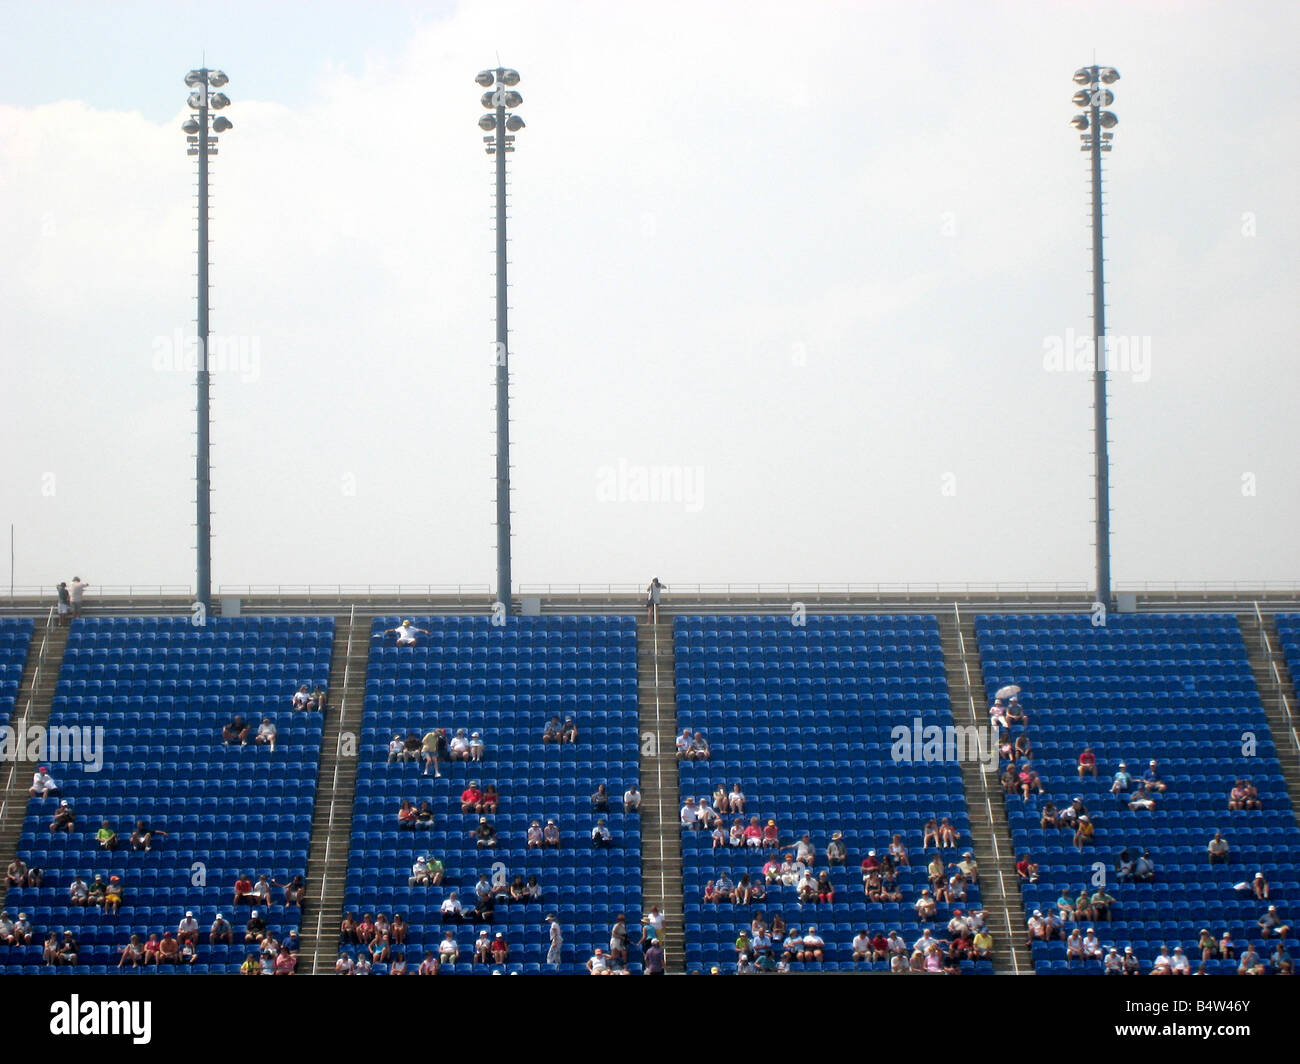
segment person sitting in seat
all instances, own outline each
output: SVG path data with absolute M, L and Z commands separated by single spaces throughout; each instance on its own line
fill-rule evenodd
M 631 783 L 623 795 L 624 813 L 639 813 L 642 801 L 642 796 L 637 784 Z
M 1121 762 L 1113 776 L 1110 790 L 1112 794 L 1119 795 L 1123 795 L 1127 793 L 1132 783 L 1132 777 L 1127 768 L 1126 763 Z
M 1139 781 L 1137 787 L 1128 803 L 1129 810 L 1153 810 L 1156 806 L 1156 792 L 1152 791 L 1146 786 L 1144 781 Z
M 1162 794 L 1167 790 L 1167 783 L 1162 780 L 1157 761 L 1151 758 L 1147 769 L 1143 774 L 1142 780 L 1147 791 Z
M 481 803 L 483 812 L 493 814 L 497 813 L 500 797 L 497 788 L 495 784 L 488 784 L 483 792 Z
M 1089 774 L 1095 779 L 1098 774 L 1098 769 L 1096 757 L 1090 746 L 1085 746 L 1078 758 L 1077 773 L 1080 778 Z
M 1084 815 L 1078 818 L 1078 823 L 1073 840 L 1075 847 L 1080 850 L 1085 846 L 1094 843 L 1095 829 L 1089 817 Z
M 476 731 L 471 733 L 470 742 L 470 755 L 469 760 L 476 762 L 483 762 L 485 755 L 485 744 L 480 732 Z
M 60 831 L 71 834 L 76 824 L 76 816 L 66 800 L 62 800 L 49 827 L 50 834 Z
M 166 838 L 169 833 L 160 829 L 153 828 L 144 820 L 138 820 L 129 841 L 133 851 L 150 851 L 156 838 Z
M 478 781 L 471 781 L 460 796 L 461 806 L 461 811 L 465 813 L 476 812 L 482 812 L 482 803 L 483 797 Z
M 562 742 L 561 735 L 561 723 L 558 716 L 553 715 L 545 726 L 542 738 L 543 744 L 558 744 Z
M 958 830 L 948 817 L 942 817 L 939 826 L 939 838 L 938 847 L 943 848 L 955 848 L 958 844 L 961 836 Z
M 222 728 L 222 735 L 223 745 L 228 745 L 236 742 L 243 746 L 247 744 L 249 728 L 242 715 L 237 715 Z
M 591 833 L 592 844 L 594 848 L 609 848 L 612 844 L 612 836 L 607 826 L 604 818 L 599 818 Z
M 210 928 L 209 941 L 211 945 L 233 945 L 233 929 L 230 923 L 225 919 L 224 915 L 219 913 L 214 920 Z
M 83 907 L 89 903 L 89 888 L 85 881 L 78 875 L 74 875 L 67 892 L 68 900 L 70 904 Z
M 552 848 L 557 849 L 561 848 L 561 838 L 559 830 L 554 821 L 548 818 L 546 825 L 543 829 L 543 848 Z
M 302 684 L 294 694 L 291 701 L 291 709 L 299 711 L 306 711 L 311 708 L 312 698 L 307 684 Z
M 232 902 L 232 906 L 238 906 L 242 904 L 253 905 L 257 904 L 257 897 L 254 892 L 252 878 L 247 875 L 240 875 L 235 882 Z
M 526 835 L 526 846 L 530 849 L 540 849 L 542 845 L 542 830 L 540 821 L 532 820 L 528 828 Z
M 118 837 L 116 833 L 112 828 L 107 820 L 101 821 L 101 827 L 97 833 L 97 840 L 98 846 L 102 849 L 110 851 L 116 850 L 118 846 Z
M 47 766 L 39 766 L 33 777 L 33 782 L 29 792 L 29 796 L 42 798 L 58 796 L 60 792 L 58 786 L 49 772 Z
M 702 733 L 697 731 L 694 734 L 691 745 L 690 756 L 690 760 L 703 761 L 708 761 L 711 757 L 711 752 L 709 744 Z
M 846 864 L 847 852 L 843 839 L 842 831 L 834 831 L 826 849 L 827 864 L 831 867 L 842 867 Z
M 266 933 L 267 929 L 265 921 L 261 918 L 257 909 L 253 909 L 246 924 L 244 942 L 260 944 Z
M 470 745 L 465 728 L 459 728 L 456 732 L 449 745 L 451 760 L 455 762 L 470 761 Z
M 397 823 L 400 830 L 414 830 L 416 822 L 417 812 L 415 807 L 409 799 L 403 799 L 400 805 L 397 815 Z
M 573 744 L 577 742 L 578 733 L 576 724 L 571 716 L 566 716 L 560 732 L 560 742 L 563 744 Z
M 1060 822 L 1057 807 L 1054 802 L 1049 801 L 1043 804 L 1041 811 L 1040 826 L 1045 830 L 1060 828 Z
M 938 846 L 939 830 L 937 818 L 931 817 L 926 823 L 923 829 L 923 837 L 922 848 L 925 849 L 931 846 Z
M 495 848 L 498 844 L 498 836 L 497 829 L 484 817 L 480 817 L 479 825 L 471 834 L 476 840 L 477 848 Z

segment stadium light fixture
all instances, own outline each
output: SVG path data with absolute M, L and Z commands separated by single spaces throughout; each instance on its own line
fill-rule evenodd
M 1090 153 L 1091 171 L 1094 378 L 1094 420 L 1096 499 L 1096 601 L 1109 609 L 1111 597 L 1109 470 L 1107 417 L 1107 371 L 1105 313 L 1102 192 L 1102 154 L 1112 150 L 1113 133 L 1109 132 L 1119 122 L 1114 113 L 1106 109 L 1114 103 L 1114 94 L 1103 86 L 1118 82 L 1120 75 L 1114 68 L 1095 65 L 1078 69 L 1073 76 L 1073 83 L 1084 86 L 1071 97 L 1075 107 L 1087 107 L 1087 113 L 1074 114 L 1070 124 L 1081 133 L 1082 150 Z
M 480 98 L 481 106 L 494 113 L 481 115 L 477 125 L 488 134 L 483 137 L 487 153 L 495 157 L 496 181 L 496 355 L 495 362 L 496 418 L 497 602 L 507 615 L 512 611 L 511 541 L 510 518 L 509 379 L 509 343 L 507 287 L 506 155 L 514 150 L 514 133 L 524 128 L 524 120 L 516 114 L 506 114 L 522 104 L 522 95 L 513 88 L 521 81 L 518 71 L 499 67 L 481 72 L 475 77 L 476 84 L 487 89 Z
M 197 372 L 196 521 L 197 547 L 196 598 L 206 613 L 211 607 L 211 492 L 210 461 L 210 378 L 208 357 L 209 337 L 209 158 L 218 153 L 218 135 L 233 129 L 233 123 L 224 115 L 215 117 L 209 125 L 210 109 L 224 109 L 231 102 L 224 93 L 210 91 L 225 86 L 229 80 L 223 71 L 201 68 L 187 72 L 183 82 L 192 90 L 187 100 L 187 105 L 197 113 L 181 124 L 187 140 L 187 154 L 198 158 L 198 197 Z

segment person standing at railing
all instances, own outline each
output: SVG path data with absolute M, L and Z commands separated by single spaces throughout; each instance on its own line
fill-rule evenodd
M 66 582 L 60 582 L 56 588 L 58 600 L 58 624 L 63 627 L 69 623 L 69 616 L 72 607 L 69 590 Z
M 652 580 L 647 589 L 647 604 L 648 618 L 651 623 L 657 623 L 658 617 L 658 609 L 662 591 L 667 589 L 656 576 Z
M 85 592 L 89 585 L 78 576 L 74 576 L 73 580 L 68 589 L 73 618 L 80 617 Z

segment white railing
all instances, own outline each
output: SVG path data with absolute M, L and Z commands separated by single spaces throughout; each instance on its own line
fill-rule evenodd
M 1259 603 L 1255 601 L 1254 608 L 1261 639 L 1261 647 L 1265 654 L 1267 663 L 1271 672 L 1278 701 L 1291 741 L 1293 753 L 1300 757 L 1300 738 L 1287 696 L 1286 687 L 1277 663 L 1277 656 L 1268 633 Z
M 348 636 L 345 652 L 343 680 L 338 709 L 338 730 L 334 755 L 334 762 L 326 836 L 326 850 L 322 867 L 321 882 L 316 885 L 317 895 L 317 918 L 316 937 L 312 960 L 312 971 L 315 975 L 319 970 L 319 956 L 322 937 L 322 924 L 325 914 L 325 875 L 330 866 L 340 763 L 346 721 L 348 689 L 350 674 L 356 610 L 355 606 L 350 610 Z M 327 688 L 326 699 L 326 712 L 334 702 L 332 688 Z M 351 841 L 349 837 L 347 845 L 349 851 Z M 359 760 L 360 749 L 355 753 Z
M 29 721 L 33 712 L 35 696 L 41 676 L 41 672 L 45 665 L 50 631 L 55 619 L 55 611 L 52 607 L 47 614 L 46 621 L 32 674 L 28 696 L 20 722 L 11 722 L 17 735 L 26 735 Z M 0 797 L 0 823 L 2 823 L 8 811 L 9 797 L 20 763 L 16 757 L 10 764 L 10 769 L 5 781 L 3 793 Z

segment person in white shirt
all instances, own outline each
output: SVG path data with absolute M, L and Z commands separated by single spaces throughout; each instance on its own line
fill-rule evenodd
M 456 964 L 459 953 L 459 948 L 453 931 L 448 930 L 439 945 L 439 951 L 440 957 L 443 963 Z
M 624 808 L 625 813 L 638 813 L 642 800 L 642 796 L 636 784 L 631 784 L 623 796 Z
M 68 587 L 71 604 L 73 617 L 80 617 L 84 595 L 90 584 L 83 582 L 79 576 L 76 576 Z
M 423 855 L 419 855 L 412 866 L 412 873 L 408 880 L 408 886 L 426 886 L 429 882 L 429 873 L 427 861 Z
M 1191 974 L 1190 963 L 1181 946 L 1175 948 L 1174 954 L 1171 963 L 1172 974 L 1177 975 L 1187 975 Z
M 464 728 L 458 729 L 450 744 L 450 753 L 453 761 L 467 761 L 470 757 L 470 744 Z
M 562 929 L 555 914 L 550 914 L 546 917 L 546 921 L 549 925 L 549 945 L 546 960 L 546 964 L 557 967 L 562 963 L 563 934 Z
M 402 756 L 404 748 L 404 742 L 400 735 L 395 734 L 388 745 L 388 763 L 404 760 Z
M 367 953 L 364 950 L 359 952 L 353 967 L 352 975 L 367 975 L 372 974 L 372 963 Z M 266 959 L 264 957 L 264 968 Z
M 1085 957 L 1089 959 L 1099 959 L 1102 955 L 1102 948 L 1100 942 L 1095 933 L 1094 929 L 1089 927 L 1085 936 L 1083 945 Z
M 864 928 L 852 941 L 852 959 L 855 961 L 866 961 L 872 959 L 871 941 L 867 931 Z
M 427 630 L 413 626 L 411 621 L 407 619 L 402 621 L 401 625 L 397 628 L 385 630 L 381 636 L 396 635 L 396 646 L 417 646 L 417 635 L 429 636 L 431 633 Z
M 821 962 L 824 958 L 824 940 L 816 932 L 816 926 L 810 926 L 802 941 L 803 950 L 800 959 L 807 962 Z
M 303 684 L 294 695 L 292 699 L 292 707 L 294 710 L 305 711 L 311 701 L 308 685 Z
M 442 922 L 447 923 L 460 921 L 463 910 L 456 891 L 451 891 L 447 898 L 441 903 Z M 448 932 L 449 937 L 452 932 Z
M 590 974 L 605 974 L 608 970 L 608 964 L 602 948 L 597 948 L 594 954 L 588 961 L 586 966 Z
M 268 717 L 264 717 L 258 729 L 255 739 L 256 744 L 269 746 L 270 752 L 274 753 L 278 731 L 276 726 Z
M 470 761 L 480 762 L 484 759 L 485 751 L 485 745 L 480 732 L 474 731 L 471 736 L 469 745 L 470 757 Z
M 675 743 L 678 758 L 685 757 L 689 752 L 693 742 L 693 734 L 688 726 L 681 735 L 677 737 Z
M 728 797 L 729 806 L 732 813 L 744 813 L 744 808 L 746 799 L 739 783 L 736 783 Z
M 923 930 L 922 934 L 913 944 L 913 952 L 920 951 L 923 956 L 929 948 L 934 942 L 929 928 Z
M 657 576 L 652 579 L 647 589 L 647 613 L 650 623 L 657 623 L 658 611 L 662 590 L 666 590 L 666 585 L 662 584 Z
M 1104 961 L 1104 971 L 1106 975 L 1122 974 L 1123 970 L 1123 960 L 1116 947 L 1111 947 Z
M 593 847 L 598 848 L 609 847 L 612 838 L 611 833 L 607 827 L 604 819 L 602 817 L 593 828 L 591 835 Z
M 684 805 L 681 807 L 680 814 L 681 823 L 683 827 L 693 830 L 698 830 L 700 826 L 700 822 L 694 798 L 688 797 Z
M 335 964 L 335 970 L 336 974 L 347 975 L 353 974 L 354 964 L 350 956 L 341 952 Z
M 34 775 L 32 787 L 29 791 L 30 796 L 45 798 L 60 795 L 58 786 L 50 774 L 46 766 L 40 766 Z
M 1162 946 L 1159 954 L 1156 958 L 1153 964 L 1151 975 L 1172 975 L 1172 960 L 1167 946 Z

